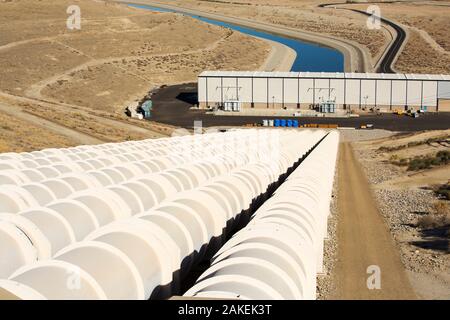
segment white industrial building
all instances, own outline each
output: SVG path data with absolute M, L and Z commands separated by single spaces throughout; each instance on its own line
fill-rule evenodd
M 358 73 L 269 72 L 212 71 L 205 71 L 198 76 L 198 99 L 200 108 L 212 108 L 216 107 L 232 111 L 238 111 L 242 108 L 277 109 L 315 109 L 327 105 L 333 106 L 332 111 L 336 108 L 349 110 L 374 108 L 390 110 L 401 109 L 425 109 L 429 111 L 450 111 L 450 75 L 402 74 Z

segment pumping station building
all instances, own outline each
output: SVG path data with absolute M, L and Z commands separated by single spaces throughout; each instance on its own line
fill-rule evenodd
M 212 108 L 227 111 L 240 111 L 244 109 L 293 109 L 314 110 L 326 113 L 331 113 L 343 110 L 351 111 L 366 110 L 383 110 L 387 111 L 402 110 L 450 111 L 450 75 L 401 74 L 363 73 L 289 72 L 252 72 L 230 71 L 205 71 L 198 76 L 198 92 L 199 108 L 204 109 Z

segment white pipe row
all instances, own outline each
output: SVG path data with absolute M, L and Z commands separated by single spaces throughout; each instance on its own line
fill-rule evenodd
M 23 259 L 0 269 L 0 279 L 8 276 L 19 267 L 35 260 L 48 259 L 61 249 L 70 244 L 84 239 L 88 234 L 102 226 L 115 220 L 126 218 L 149 209 L 166 198 L 178 192 L 196 187 L 212 178 L 230 171 L 240 165 L 266 156 L 268 150 L 261 149 L 256 153 L 249 155 L 248 145 L 255 142 L 253 133 L 247 141 L 245 131 L 242 137 L 236 136 L 244 146 L 238 145 L 238 150 L 232 150 L 217 144 L 216 149 L 209 148 L 208 152 L 214 157 L 153 174 L 130 176 L 131 180 L 111 186 L 101 187 L 92 178 L 80 175 L 70 180 L 71 186 L 79 186 L 78 191 L 74 191 L 42 207 L 32 206 L 16 214 L 8 213 L 0 213 L 0 220 L 6 221 L 16 226 L 21 231 L 15 235 L 15 241 L 20 244 Z M 0 260 L 4 260 L 4 256 L 9 254 L 8 247 L 14 245 L 5 243 L 0 251 Z M 22 190 L 15 186 L 8 186 L 9 190 Z M 216 154 L 227 150 L 231 155 Z M 19 238 L 30 239 L 24 242 Z
M 264 204 L 256 211 L 247 227 L 235 234 L 214 256 L 210 267 L 199 278 L 194 286 L 186 292 L 185 296 L 216 298 L 261 299 L 316 299 L 316 277 L 318 272 L 322 272 L 323 264 L 323 242 L 327 232 L 327 226 L 339 139 L 338 132 L 331 132 L 311 153 Z
M 220 134 L 211 134 L 210 140 L 200 136 L 195 141 L 191 138 L 179 137 L 175 138 L 179 143 L 175 147 L 171 141 L 163 138 L 167 149 L 162 148 L 160 143 L 156 143 L 151 140 L 138 141 L 136 146 L 127 142 L 115 147 L 114 144 L 91 146 L 86 146 L 80 150 L 90 147 L 92 151 L 81 153 L 85 156 L 96 156 L 97 159 L 85 159 L 82 166 L 79 161 L 74 161 L 68 157 L 79 154 L 68 153 L 79 150 L 75 148 L 61 149 L 61 155 L 54 155 L 37 159 L 41 161 L 45 160 L 46 166 L 34 167 L 28 163 L 33 161 L 26 156 L 27 154 L 21 154 L 20 160 L 14 159 L 7 160 L 7 165 L 18 166 L 13 170 L 0 170 L 0 212 L 17 212 L 33 206 L 46 204 L 53 200 L 64 198 L 74 192 L 90 187 L 104 186 L 124 182 L 135 176 L 156 172 L 172 167 L 226 152 L 230 144 L 239 147 L 250 146 L 257 143 L 261 138 L 257 131 L 249 130 L 245 134 L 241 131 L 232 132 L 229 136 L 220 138 Z M 106 151 L 113 152 L 115 155 L 108 155 Z M 150 149 L 157 145 L 159 150 Z M 53 161 L 55 165 L 47 165 Z M 50 149 L 54 154 L 56 149 Z M 104 145 L 108 148 L 105 152 Z M 35 155 L 41 155 L 38 151 Z
M 283 174 L 324 136 L 323 131 L 307 132 L 268 130 L 280 135 L 281 142 L 277 151 L 272 155 L 270 149 L 255 150 L 254 153 L 261 155 L 243 165 L 237 160 L 238 167 L 215 178 L 209 178 L 205 184 L 199 186 L 192 184 L 195 189 L 178 192 L 155 207 L 131 218 L 124 218 L 95 229 L 83 241 L 66 246 L 55 254 L 52 259 L 31 263 L 17 270 L 6 280 L 0 280 L 0 288 L 18 297 L 40 299 L 145 299 L 151 297 L 164 297 L 177 287 L 179 277 L 185 275 L 193 265 L 219 248 L 232 222 L 238 223 L 253 201 Z M 85 206 L 89 208 L 92 204 L 86 202 Z

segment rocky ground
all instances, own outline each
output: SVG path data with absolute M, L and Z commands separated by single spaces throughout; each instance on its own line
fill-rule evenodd
M 402 262 L 406 270 L 410 282 L 418 298 L 425 299 L 450 299 L 450 252 L 448 239 L 438 237 L 434 234 L 430 234 L 417 227 L 417 222 L 419 218 L 428 213 L 433 212 L 433 205 L 437 200 L 433 191 L 426 185 L 418 187 L 411 183 L 403 185 L 398 183 L 398 178 L 406 176 L 405 169 L 388 163 L 378 151 L 379 144 L 388 142 L 393 145 L 442 135 L 442 132 L 429 132 L 417 134 L 401 135 L 387 130 L 341 130 L 341 142 L 353 142 L 355 153 L 371 185 L 375 199 L 400 253 Z M 335 277 L 338 254 L 336 227 L 338 215 L 337 178 L 339 173 L 337 171 L 335 179 L 329 221 L 329 238 L 325 243 L 324 254 L 325 274 L 318 277 L 317 290 L 317 298 L 322 300 L 334 298 L 336 290 L 336 281 Z M 450 179 L 450 172 L 444 173 Z M 392 180 L 397 181 L 393 187 Z M 420 181 L 422 184 L 423 176 Z
M 340 129 L 340 136 L 341 142 L 351 142 L 371 140 L 380 139 L 391 136 L 396 133 L 391 131 L 380 129 Z
M 325 240 L 324 245 L 324 274 L 318 276 L 317 283 L 317 299 L 322 300 L 330 299 L 335 296 L 336 286 L 334 275 L 335 267 L 338 256 L 337 224 L 339 211 L 338 210 L 338 178 L 339 172 L 336 170 L 333 187 L 332 199 L 330 209 L 330 215 L 328 219 L 328 239 Z M 393 134 L 391 131 L 377 129 L 371 130 L 354 130 L 346 129 L 341 131 L 341 141 L 361 141 L 387 137 Z
M 437 200 L 432 190 L 426 189 L 427 186 L 413 187 L 391 187 L 389 181 L 405 175 L 405 170 L 380 159 L 379 153 L 374 149 L 365 148 L 362 144 L 355 143 L 355 152 L 361 163 L 372 186 L 373 191 L 381 213 L 385 219 L 393 237 L 398 246 L 402 261 L 408 273 L 410 281 L 418 297 L 426 299 L 450 299 L 450 255 L 448 239 L 424 231 L 417 227 L 417 222 L 419 218 L 428 213 L 433 212 L 433 205 Z
M 338 194 L 337 190 L 338 178 L 338 171 L 336 170 L 333 187 L 332 199 L 330 209 L 330 215 L 328 219 L 328 239 L 325 240 L 324 247 L 324 274 L 318 276 L 317 283 L 317 299 L 322 300 L 326 300 L 333 296 L 336 289 L 333 279 L 335 266 L 338 255 L 337 235 L 338 209 Z

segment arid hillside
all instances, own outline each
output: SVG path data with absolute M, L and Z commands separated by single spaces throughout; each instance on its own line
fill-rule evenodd
M 358 142 L 354 144 L 356 153 L 367 175 L 380 210 L 386 221 L 400 252 L 401 259 L 406 269 L 410 282 L 419 298 L 428 299 L 448 299 L 450 295 L 450 142 L 450 129 L 441 131 L 430 131 L 413 134 L 399 134 L 392 137 L 369 141 Z
M 202 69 L 258 69 L 265 62 L 272 48 L 267 42 L 246 36 L 221 27 L 212 26 L 182 15 L 170 13 L 158 13 L 103 1 L 85 0 L 41 0 L 11 0 L 0 2 L 0 83 L 0 101 L 10 117 L 20 116 L 22 123 L 38 117 L 57 125 L 52 127 L 54 134 L 64 136 L 74 143 L 94 143 L 83 139 L 87 136 L 92 137 L 98 141 L 122 141 L 128 139 L 139 139 L 170 134 L 170 128 L 156 124 L 129 120 L 122 113 L 128 104 L 141 99 L 151 90 L 161 85 L 193 81 Z M 58 139 L 44 139 L 41 143 L 24 142 L 15 147 L 14 140 L 2 142 L 2 137 L 22 135 L 19 123 L 4 127 L 0 126 L 0 144 L 4 150 L 27 150 L 49 146 L 62 146 Z M 70 5 L 79 5 L 81 16 L 81 30 L 71 30 L 65 25 L 70 13 L 65 12 Z M 41 124 L 41 129 L 48 133 L 50 126 Z M 5 115 L 1 122 L 8 122 Z M 59 128 L 71 129 L 62 132 Z
M 393 36 L 386 28 L 372 30 L 367 27 L 367 16 L 347 9 L 358 9 L 364 11 L 371 5 L 377 5 L 380 9 L 381 16 L 402 24 L 407 29 L 408 37 L 407 42 L 403 49 L 395 66 L 399 72 L 426 73 L 450 73 L 450 37 L 447 31 L 450 26 L 450 1 L 396 1 L 392 3 L 382 3 L 374 1 L 355 0 L 346 5 L 344 0 L 280 0 L 276 1 L 260 0 L 159 0 L 160 3 L 172 4 L 232 16 L 237 16 L 299 29 L 329 35 L 358 44 L 370 55 L 371 62 L 374 66 L 385 51 Z M 337 5 L 322 8 L 318 5 L 327 3 Z
M 444 1 L 435 1 L 413 2 L 405 1 L 400 3 L 376 3 L 380 8 L 382 16 L 399 23 L 406 29 L 408 38 L 406 44 L 397 61 L 395 66 L 397 70 L 401 72 L 422 73 L 450 73 L 450 36 L 447 31 L 450 27 L 450 2 Z M 352 8 L 366 9 L 368 5 L 351 5 Z

